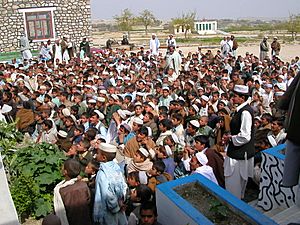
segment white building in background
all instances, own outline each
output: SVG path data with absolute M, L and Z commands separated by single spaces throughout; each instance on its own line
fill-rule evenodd
M 217 21 L 197 21 L 195 22 L 194 23 L 194 29 L 197 33 L 201 35 L 212 34 L 216 34 L 217 32 Z
M 170 33 L 174 33 L 175 35 L 178 34 L 184 34 L 186 30 L 185 27 L 181 26 L 178 25 L 177 27 L 176 25 L 173 27 L 174 31 Z M 187 31 L 187 34 L 191 33 L 191 31 L 189 28 Z

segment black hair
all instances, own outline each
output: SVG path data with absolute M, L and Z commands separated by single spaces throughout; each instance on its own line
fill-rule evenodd
M 139 132 L 139 133 L 143 134 L 147 136 L 149 135 L 148 128 L 146 126 L 142 126 Z
M 134 172 L 130 172 L 127 177 L 129 178 L 133 178 L 135 181 L 140 182 L 139 175 L 139 171 L 132 171 Z
M 168 112 L 168 108 L 165 106 L 159 106 L 158 110 L 164 112 Z
M 148 186 L 144 184 L 141 184 L 136 187 L 136 189 L 137 197 L 140 198 L 140 202 L 143 203 L 147 202 L 151 199 L 153 191 L 152 193 L 152 191 Z
M 209 141 L 209 137 L 205 135 L 199 135 L 194 138 L 195 143 L 196 141 L 202 143 L 200 144 L 204 144 L 205 146 L 205 148 L 209 148 L 210 146 Z
M 52 128 L 53 124 L 54 123 L 50 120 L 45 120 L 44 119 L 43 124 L 50 129 Z
M 183 121 L 183 117 L 182 114 L 178 113 L 174 113 L 174 115 L 173 113 L 171 117 L 179 121 Z
M 150 201 L 143 203 L 140 208 L 140 214 L 141 216 L 141 212 L 144 210 L 152 210 L 154 214 L 155 217 L 157 217 L 157 209 L 155 203 L 153 201 Z
M 75 159 L 67 159 L 64 163 L 64 170 L 68 171 L 67 172 L 67 175 L 71 178 L 75 178 L 79 175 L 81 170 L 81 166 L 79 162 Z
M 156 169 L 158 172 L 162 174 L 165 170 L 166 167 L 163 161 L 159 160 L 153 162 L 153 166 L 152 167 Z
M 89 141 L 94 140 L 98 132 L 96 128 L 89 128 L 85 133 L 85 139 L 86 137 Z
M 271 114 L 269 113 L 264 113 L 261 117 L 261 118 L 265 118 L 269 123 L 272 122 L 273 118 Z
M 167 130 L 171 130 L 173 127 L 172 121 L 168 119 L 163 119 L 158 123 L 161 124 L 165 127 L 166 127 Z
M 81 134 L 84 133 L 85 129 L 85 127 L 81 124 L 78 125 L 74 128 L 79 131 Z

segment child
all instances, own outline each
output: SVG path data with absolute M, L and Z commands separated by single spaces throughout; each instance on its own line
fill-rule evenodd
M 90 142 L 88 140 L 84 139 L 85 140 L 80 141 L 78 145 L 77 146 L 77 153 L 78 161 L 80 162 L 82 170 L 83 172 L 85 169 L 85 168 L 88 164 L 93 158 L 92 152 L 88 151 L 90 147 Z
M 148 186 L 144 184 L 139 184 L 131 193 L 130 199 L 133 207 L 131 212 L 128 218 L 128 225 L 137 225 L 139 224 L 140 216 L 140 210 L 141 204 L 142 204 L 151 200 L 152 196 L 152 191 Z
M 150 155 L 147 149 L 141 147 L 135 154 L 133 159 L 130 163 L 127 168 L 129 174 L 130 173 L 134 171 L 147 171 L 151 169 L 152 167 L 152 163 L 149 158 Z
M 118 164 L 114 161 L 116 154 L 117 148 L 113 145 L 105 143 L 100 143 L 97 152 L 96 158 L 100 165 L 99 170 L 96 177 L 94 210 L 93 211 L 94 222 L 103 225 L 110 225 L 114 224 L 123 225 L 127 224 L 126 217 L 123 208 L 123 203 L 125 198 L 127 187 L 126 183 L 121 170 Z
M 140 211 L 140 217 L 141 217 L 139 225 L 161 225 L 161 224 L 157 222 L 157 216 L 158 216 L 156 207 L 155 203 L 151 201 L 152 202 L 148 201 L 150 202 L 143 203 L 141 206 Z
M 62 224 L 79 225 L 85 224 L 86 225 L 91 225 L 92 223 L 89 210 L 90 198 L 91 198 L 89 189 L 86 183 L 79 180 L 77 178 L 80 172 L 80 163 L 74 159 L 68 159 L 64 162 L 63 169 L 63 176 L 66 178 L 58 184 L 56 186 L 54 190 L 54 205 L 55 213 L 61 220 Z M 76 198 L 73 197 L 76 196 Z
M 171 174 L 172 180 L 174 177 L 175 163 L 173 158 L 170 156 L 172 156 L 172 152 L 171 148 L 167 145 L 163 146 L 159 146 L 157 151 L 156 154 L 157 159 L 162 160 L 164 162 L 165 166 L 166 167 L 164 172 L 168 173 L 170 176 Z
M 79 144 L 79 143 L 83 138 L 83 134 L 85 130 L 85 129 L 83 125 L 79 125 L 75 127 L 74 132 L 74 137 L 72 137 L 72 143 L 75 144 Z
M 165 172 L 165 165 L 162 160 L 158 160 L 153 163 L 152 169 L 147 172 L 148 177 L 150 177 L 148 181 L 148 186 L 154 193 L 157 185 L 172 180 L 172 176 Z

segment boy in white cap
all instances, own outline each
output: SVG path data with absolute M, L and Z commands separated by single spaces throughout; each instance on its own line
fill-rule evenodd
M 95 224 L 110 225 L 114 224 L 123 225 L 127 224 L 127 220 L 123 208 L 123 203 L 125 199 L 127 187 L 123 174 L 118 164 L 114 160 L 116 155 L 117 147 L 113 145 L 105 143 L 100 143 L 96 158 L 100 165 L 99 170 L 96 177 L 95 192 L 95 198 L 93 216 Z
M 190 164 L 190 168 L 192 172 L 192 174 L 194 173 L 198 173 L 204 176 L 208 179 L 217 184 L 218 184 L 217 180 L 214 174 L 212 167 L 211 167 L 207 165 L 208 161 L 207 156 L 202 152 L 197 152 L 191 159 Z

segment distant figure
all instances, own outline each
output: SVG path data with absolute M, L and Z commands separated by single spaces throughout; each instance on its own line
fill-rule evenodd
M 159 52 L 160 42 L 157 37 L 156 34 L 152 33 L 152 36 L 150 40 L 150 51 L 152 55 L 158 55 Z
M 274 37 L 274 39 L 272 43 L 271 42 L 271 46 L 272 52 L 271 51 L 272 56 L 278 56 L 281 48 L 279 41 L 278 43 L 278 38 L 276 37 Z
M 89 56 L 90 54 L 90 50 L 89 41 L 88 43 L 87 38 L 83 38 L 82 42 L 80 44 L 80 59 L 86 58 L 83 56 L 85 55 Z
M 122 45 L 129 45 L 128 36 L 125 34 L 124 33 L 123 38 L 121 42 Z
M 29 41 L 24 32 L 23 35 L 20 39 L 20 50 L 22 57 L 23 60 L 28 60 L 32 58 L 32 54 L 30 50 L 30 46 Z
M 169 52 L 170 47 L 174 47 L 176 50 L 176 41 L 173 35 L 174 34 L 170 34 L 166 42 L 167 48 L 167 52 Z
M 238 47 L 238 44 L 236 39 L 234 35 L 231 35 L 232 47 L 232 54 L 235 58 L 236 56 L 236 51 Z
M 269 43 L 267 41 L 268 37 L 266 36 L 265 36 L 260 44 L 260 61 L 263 61 L 268 55 L 270 47 L 269 48 Z

